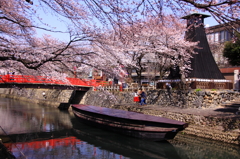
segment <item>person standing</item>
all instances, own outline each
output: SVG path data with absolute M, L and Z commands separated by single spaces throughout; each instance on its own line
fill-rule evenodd
M 172 88 L 170 83 L 166 83 L 166 87 L 169 97 L 170 101 L 171 99 L 171 90 Z
M 142 91 L 140 95 L 141 97 L 140 105 L 146 105 L 146 96 L 147 98 L 145 91 Z
M 141 102 L 141 98 L 142 88 L 139 88 L 139 90 L 137 92 L 139 99 L 139 105 Z

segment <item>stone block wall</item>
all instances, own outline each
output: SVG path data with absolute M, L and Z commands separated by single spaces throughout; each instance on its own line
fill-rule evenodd
M 240 101 L 240 93 L 236 91 L 226 90 L 218 91 L 204 90 L 198 91 L 194 90 L 182 91 L 174 90 L 170 92 L 163 89 L 159 89 L 157 90 L 153 90 L 147 91 L 147 98 L 146 100 L 148 105 L 157 105 L 160 107 L 166 107 L 173 106 L 181 108 L 213 108 L 221 105 L 230 103 L 234 101 Z M 73 94 L 73 90 L 67 90 L 45 89 L 33 89 L 27 88 L 23 89 L 13 88 L 0 88 L 0 95 L 2 96 L 14 98 L 23 98 L 26 100 L 31 100 L 39 103 L 39 102 L 43 104 L 47 102 L 50 103 L 67 103 Z M 99 91 L 95 91 L 89 90 L 84 96 L 80 103 L 85 104 L 101 106 L 109 106 L 117 104 L 130 104 L 130 105 L 134 104 L 133 100 L 134 92 L 117 92 Z M 43 97 L 43 91 L 46 94 Z
M 148 92 L 148 98 L 147 100 L 149 104 L 154 104 L 168 106 L 175 106 L 185 108 L 211 108 L 216 107 L 223 104 L 227 104 L 233 101 L 239 100 L 240 98 L 240 93 L 235 91 L 227 90 L 220 90 L 216 91 L 206 90 L 191 90 L 181 91 L 175 90 L 168 92 L 164 90 L 154 90 Z
M 40 89 L 26 88 L 22 89 L 16 88 L 0 88 L 0 96 L 2 97 L 11 98 L 19 100 L 27 101 L 40 104 L 43 105 L 47 105 L 57 107 L 61 104 L 59 103 L 67 103 L 69 100 L 72 94 L 73 90 L 65 90 L 47 89 Z M 44 96 L 43 94 L 44 92 Z
M 170 92 L 160 89 L 162 90 L 153 90 L 147 91 L 147 98 L 146 100 L 148 105 L 158 105 L 162 107 L 174 106 L 182 108 L 212 108 L 217 107 L 221 105 L 230 103 L 234 101 L 240 101 L 240 93 L 236 91 L 228 90 L 217 90 L 219 91 L 203 90 L 198 91 L 196 90 L 192 90 L 182 91 L 174 90 Z M 116 92 L 110 93 L 107 91 L 90 91 L 86 93 L 86 99 L 83 103 L 91 105 L 107 106 L 115 104 L 134 104 L 133 100 L 134 94 L 133 92 Z

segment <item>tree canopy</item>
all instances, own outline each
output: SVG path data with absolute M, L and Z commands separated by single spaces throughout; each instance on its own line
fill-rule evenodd
M 126 32 L 126 25 L 128 28 L 128 35 L 133 35 L 132 31 L 134 30 L 137 24 L 145 23 L 148 19 L 155 18 L 160 19 L 159 23 L 165 23 L 164 14 L 173 15 L 178 18 L 187 14 L 198 11 L 202 12 L 206 11 L 214 17 L 219 23 L 223 23 L 232 21 L 238 23 L 240 0 L 234 0 L 173 0 L 168 1 L 162 0 L 111 0 L 39 0 L 1 0 L 0 3 L 0 69 L 26 74 L 39 74 L 59 76 L 59 73 L 71 71 L 73 72 L 76 67 L 78 71 L 86 72 L 91 66 L 96 68 L 117 74 L 122 71 L 122 65 L 132 65 L 132 59 L 126 59 L 127 55 L 122 55 L 119 47 L 131 48 L 129 44 L 124 43 Z M 118 49 L 113 50 L 110 46 L 100 42 L 101 38 L 104 40 L 108 37 L 110 32 L 112 38 L 118 39 Z M 45 21 L 48 14 L 66 28 L 65 31 L 50 25 Z M 49 35 L 51 33 L 65 34 L 66 40 L 61 40 Z M 45 35 L 39 35 L 39 31 L 44 31 Z M 152 47 L 147 49 L 154 49 Z

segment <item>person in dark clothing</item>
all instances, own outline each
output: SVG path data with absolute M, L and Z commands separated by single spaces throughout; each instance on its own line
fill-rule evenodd
M 141 98 L 140 105 L 146 104 L 146 96 L 147 98 L 145 91 L 142 91 L 140 95 Z
M 172 88 L 170 83 L 166 83 L 166 87 L 169 97 L 170 101 L 171 99 L 171 90 Z

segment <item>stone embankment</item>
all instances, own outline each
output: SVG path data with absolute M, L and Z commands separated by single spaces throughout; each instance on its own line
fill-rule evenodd
M 217 109 L 207 109 L 197 110 L 193 108 L 189 108 L 185 109 L 174 107 L 160 107 L 156 105 L 147 105 L 143 106 L 129 105 L 114 105 L 109 107 L 112 108 L 119 109 L 138 112 L 151 115 L 164 117 L 173 119 L 185 122 L 189 124 L 189 127 L 182 132 L 181 133 L 193 135 L 200 137 L 216 140 L 228 143 L 236 144 L 240 145 L 240 115 L 236 115 L 232 113 L 226 112 L 216 112 Z M 225 108 L 217 108 L 220 110 Z
M 27 101 L 34 103 L 37 103 L 43 105 L 57 107 L 61 104 L 59 103 L 68 103 L 74 91 L 72 90 L 65 90 L 47 89 L 36 89 L 26 88 L 22 89 L 14 88 L 0 88 L 0 97 L 10 98 L 18 100 Z
M 155 90 L 147 91 L 147 105 L 141 106 L 133 102 L 133 92 L 115 92 L 113 93 L 105 91 L 98 91 L 78 92 L 70 90 L 58 90 L 36 89 L 24 89 L 11 88 L 7 89 L 0 89 L 0 94 L 2 97 L 15 98 L 13 99 L 23 100 L 50 106 L 58 107 L 60 103 L 78 103 L 120 109 L 131 111 L 136 111 L 142 113 L 165 117 L 178 120 L 189 123 L 189 127 L 181 133 L 194 135 L 201 137 L 240 145 L 240 115 L 237 114 L 238 106 L 236 103 L 240 102 L 240 96 L 239 92 L 228 90 L 214 91 L 210 90 L 198 91 L 194 90 L 182 91 L 174 91 L 168 92 L 165 90 Z M 76 100 L 79 95 L 82 96 L 80 100 Z M 235 105 L 231 104 L 235 102 Z
M 148 93 L 147 101 L 147 105 L 143 106 L 138 105 L 133 102 L 133 93 L 125 92 L 112 93 L 106 92 L 90 92 L 86 93 L 83 103 L 90 105 L 96 105 L 106 107 L 138 112 L 146 114 L 164 117 L 173 119 L 189 123 L 189 127 L 182 132 L 183 133 L 205 138 L 224 142 L 234 144 L 240 145 L 240 115 L 238 115 L 238 110 L 240 106 L 240 93 L 238 92 L 227 90 L 217 91 L 207 90 L 201 91 L 197 91 L 191 90 L 182 92 L 180 91 L 176 91 L 168 92 L 164 90 L 154 90 L 146 92 Z M 239 105 L 235 104 L 238 103 Z
M 166 107 L 173 106 L 181 108 L 199 108 L 197 109 L 206 108 L 215 108 L 219 106 L 229 104 L 235 101 L 240 101 L 240 93 L 235 91 L 229 90 L 220 90 L 216 91 L 208 90 L 190 90 L 182 91 L 174 90 L 170 92 L 168 92 L 165 90 L 149 90 L 151 91 L 147 91 L 147 104 L 154 105 L 158 105 L 162 107 Z M 134 93 L 132 92 L 118 92 L 110 93 L 106 91 L 100 91 L 92 92 L 88 91 L 91 93 L 86 94 L 88 100 L 84 102 L 86 102 L 93 105 L 95 104 L 104 106 L 108 105 L 117 104 L 133 104 L 133 97 Z

